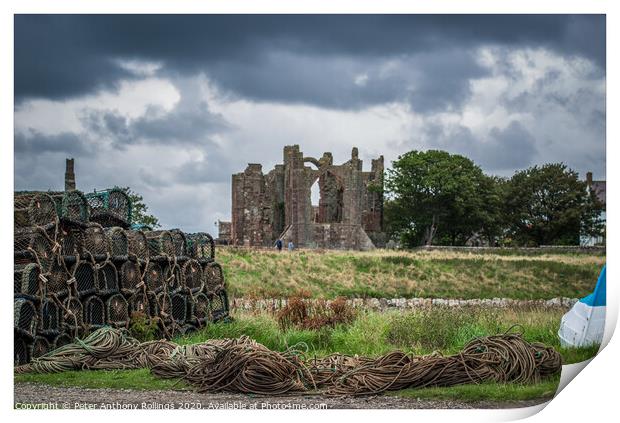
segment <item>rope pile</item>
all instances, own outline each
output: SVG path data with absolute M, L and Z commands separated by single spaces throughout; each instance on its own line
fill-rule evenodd
M 15 192 L 14 279 L 14 363 L 22 364 L 66 344 L 76 337 L 85 337 L 105 325 L 128 329 L 133 313 L 140 313 L 146 321 L 159 329 L 159 336 L 169 339 L 179 333 L 186 333 L 228 316 L 229 305 L 223 273 L 215 260 L 214 242 L 210 236 L 189 237 L 178 229 L 157 231 L 130 229 L 132 205 L 124 191 L 115 188 L 85 195 L 76 190 L 64 192 Z
M 38 372 L 45 373 L 84 369 L 124 369 L 147 368 L 157 377 L 183 379 L 201 392 L 226 392 L 268 395 L 311 392 L 333 395 L 367 395 L 408 388 L 439 387 L 488 382 L 519 383 L 534 383 L 561 371 L 561 355 L 551 347 L 525 341 L 521 334 L 510 333 L 473 339 L 456 355 L 443 356 L 436 353 L 426 356 L 414 356 L 397 351 L 375 358 L 335 354 L 321 359 L 307 358 L 307 347 L 301 343 L 283 352 L 273 351 L 249 338 L 210 340 L 200 344 L 180 345 L 164 340 L 141 343 L 127 335 L 126 331 L 105 327 L 96 331 L 83 340 L 77 340 L 15 369 L 16 373 Z

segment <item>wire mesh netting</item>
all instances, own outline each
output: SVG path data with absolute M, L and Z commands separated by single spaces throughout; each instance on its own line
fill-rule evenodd
M 150 231 L 144 232 L 148 242 L 149 249 L 149 253 L 151 257 L 160 256 L 175 256 L 175 247 L 173 238 L 170 232 L 165 230 L 161 230 L 159 231 Z
M 149 244 L 145 234 L 141 231 L 137 230 L 127 231 L 127 235 L 129 242 L 129 253 L 136 256 L 138 259 L 145 260 L 149 259 Z
M 46 294 L 55 296 L 59 298 L 64 298 L 70 292 L 70 287 L 66 282 L 71 278 L 64 264 L 59 260 L 53 260 L 49 272 L 44 276 L 48 279 L 45 285 Z
M 82 303 L 76 297 L 68 297 L 63 302 L 63 315 L 62 320 L 65 332 L 69 333 L 75 337 L 81 334 L 84 328 L 83 311 Z
M 31 345 L 31 351 L 30 355 L 31 359 L 37 358 L 42 356 L 46 354 L 52 350 L 52 346 L 46 338 L 42 336 L 36 336 L 33 341 Z
M 157 263 L 153 262 L 149 262 L 145 265 L 144 274 L 144 281 L 146 285 L 148 290 L 157 293 L 161 291 L 164 287 L 164 277 L 163 272 L 161 266 Z
M 124 327 L 128 326 L 129 322 L 129 309 L 128 304 L 124 297 L 120 294 L 113 294 L 106 302 L 106 323 L 112 326 L 117 327 Z
M 56 204 L 56 207 L 59 212 L 59 216 L 64 219 L 78 223 L 86 223 L 89 221 L 90 213 L 90 209 L 86 198 L 82 192 L 78 190 L 69 190 L 71 191 L 57 192 L 51 192 L 49 193 L 53 198 Z
M 218 294 L 214 295 L 210 300 L 210 306 L 211 314 L 213 321 L 218 321 L 223 319 L 229 315 L 228 299 L 225 291 L 221 290 Z
M 40 266 L 36 263 L 27 263 L 29 264 L 15 265 L 14 268 L 14 294 L 23 294 L 31 296 L 42 295 L 39 291 L 43 286 L 42 285 Z
M 98 222 L 107 227 L 120 225 L 127 226 L 131 223 L 132 204 L 130 198 L 124 190 L 119 188 L 113 188 L 86 194 L 87 199 L 91 210 L 91 220 Z
M 209 300 L 207 296 L 203 293 L 199 293 L 193 296 L 194 301 L 193 308 L 193 315 L 196 319 L 199 325 L 203 325 L 211 319 L 211 313 Z
M 210 262 L 203 265 L 204 271 L 204 285 L 206 292 L 211 294 L 215 294 L 224 288 L 224 279 L 223 272 L 221 267 L 218 263 L 214 262 Z
M 65 345 L 69 344 L 73 342 L 73 337 L 67 333 L 63 333 L 54 338 L 53 345 L 54 349 L 57 349 Z
M 14 193 L 14 223 L 16 228 L 20 227 L 37 226 L 47 226 L 55 223 L 58 217 L 55 200 L 48 194 L 43 192 L 28 192 L 24 193 Z
M 136 292 L 137 288 L 141 281 L 141 272 L 140 267 L 138 263 L 134 261 L 126 260 L 121 266 L 119 272 L 119 283 L 121 292 L 126 295 L 130 295 Z
M 190 319 L 191 314 L 191 310 L 188 304 L 188 299 L 186 295 L 179 293 L 170 296 L 171 307 L 170 305 L 171 316 L 174 321 L 179 324 L 183 324 Z
M 104 228 L 100 224 L 94 223 L 89 223 L 87 228 L 84 231 L 84 251 L 92 255 L 97 256 L 107 255 L 107 254 L 111 253 L 110 241 L 106 235 Z
M 186 236 L 181 230 L 177 229 L 172 229 L 170 233 L 172 237 L 174 246 L 174 255 L 178 256 L 183 257 L 188 255 L 187 248 L 187 241 Z
M 181 267 L 177 263 L 173 262 L 165 265 L 163 269 L 164 279 L 169 292 L 175 293 L 183 288 L 183 284 L 181 274 Z
M 212 236 L 208 233 L 200 232 L 201 233 L 186 234 L 189 253 L 188 254 L 190 257 L 198 259 L 215 259 L 215 244 Z
M 97 278 L 98 292 L 103 295 L 108 295 L 119 292 L 119 288 L 118 273 L 115 265 L 111 261 L 107 261 L 102 264 L 99 264 L 96 266 L 97 270 Z
M 22 335 L 16 333 L 14 339 L 14 364 L 15 366 L 24 364 L 30 361 L 30 351 L 28 339 Z
M 14 236 L 14 256 L 29 257 L 30 260 L 38 261 L 41 265 L 43 273 L 48 270 L 55 254 L 54 244 L 43 228 L 37 227 L 30 227 L 28 228 L 21 228 L 15 229 Z
M 171 320 L 171 299 L 168 293 L 164 291 L 157 294 L 156 298 L 159 317 L 161 317 L 164 322 L 167 322 Z
M 40 316 L 38 332 L 39 334 L 48 335 L 56 335 L 60 333 L 62 329 L 62 311 L 57 302 L 47 296 L 41 300 L 40 311 Z
M 83 297 L 97 293 L 97 284 L 95 268 L 92 263 L 85 261 L 80 261 L 73 265 L 70 271 L 74 279 L 77 292 L 80 297 Z
M 94 295 L 87 298 L 83 303 L 84 311 L 83 309 L 84 323 L 86 328 L 90 330 L 96 329 L 103 326 L 106 322 L 105 313 L 105 306 L 103 302 L 100 297 Z
M 129 297 L 128 301 L 130 312 L 130 317 L 132 313 L 141 313 L 147 316 L 152 317 L 157 317 L 159 313 L 157 302 L 157 299 L 154 293 L 150 292 L 139 291 Z
M 195 259 L 190 259 L 185 262 L 181 268 L 181 272 L 183 281 L 183 285 L 193 293 L 199 292 L 203 286 L 203 280 L 202 269 L 199 263 Z
M 22 298 L 14 298 L 14 325 L 15 331 L 27 337 L 31 338 L 35 336 L 38 318 L 35 306 L 32 301 Z
M 61 247 L 61 255 L 70 256 L 82 255 L 84 250 L 84 231 L 78 226 L 63 221 L 58 227 L 57 240 Z
M 128 232 L 120 227 L 113 227 L 111 228 L 107 228 L 105 231 L 110 244 L 111 255 L 115 257 L 125 257 L 129 255 L 130 251 L 130 240 L 128 236 Z

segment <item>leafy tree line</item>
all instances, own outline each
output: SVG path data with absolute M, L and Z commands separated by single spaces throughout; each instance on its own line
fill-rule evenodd
M 527 246 L 550 245 L 577 245 L 581 234 L 596 236 L 602 233 L 604 226 L 599 217 L 602 206 L 593 193 L 587 191 L 586 183 L 578 179 L 578 174 L 560 162 L 531 167 L 517 172 L 510 179 L 487 175 L 471 160 L 463 156 L 435 150 L 408 152 L 393 162 L 393 167 L 387 171 L 385 179 L 386 198 L 384 207 L 386 230 L 391 237 L 399 239 L 403 246 L 410 247 L 425 245 L 463 245 L 474 235 L 484 240 L 490 245 L 516 245 Z

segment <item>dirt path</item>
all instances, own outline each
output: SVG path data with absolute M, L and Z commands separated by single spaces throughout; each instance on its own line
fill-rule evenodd
M 422 400 L 389 396 L 351 397 L 299 396 L 273 397 L 265 397 L 236 394 L 200 394 L 190 391 L 183 391 L 94 389 L 71 387 L 60 387 L 29 383 L 16 383 L 14 389 L 14 408 L 75 408 L 94 409 L 98 408 L 123 409 L 177 409 L 181 408 L 194 409 L 359 409 L 449 409 L 488 408 L 516 408 L 532 406 L 548 401 L 550 398 L 527 401 L 499 402 L 465 402 L 442 400 Z

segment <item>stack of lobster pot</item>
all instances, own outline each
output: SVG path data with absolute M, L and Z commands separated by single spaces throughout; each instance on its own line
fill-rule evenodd
M 15 192 L 14 279 L 14 364 L 22 364 L 104 326 L 130 328 L 133 319 L 146 319 L 157 324 L 162 336 L 167 338 L 182 335 L 213 322 L 227 318 L 229 309 L 222 269 L 216 262 L 213 238 L 206 233 L 186 234 L 179 230 L 147 230 L 131 229 L 131 202 L 125 190 L 114 188 L 84 195 L 76 190 L 61 192 Z

